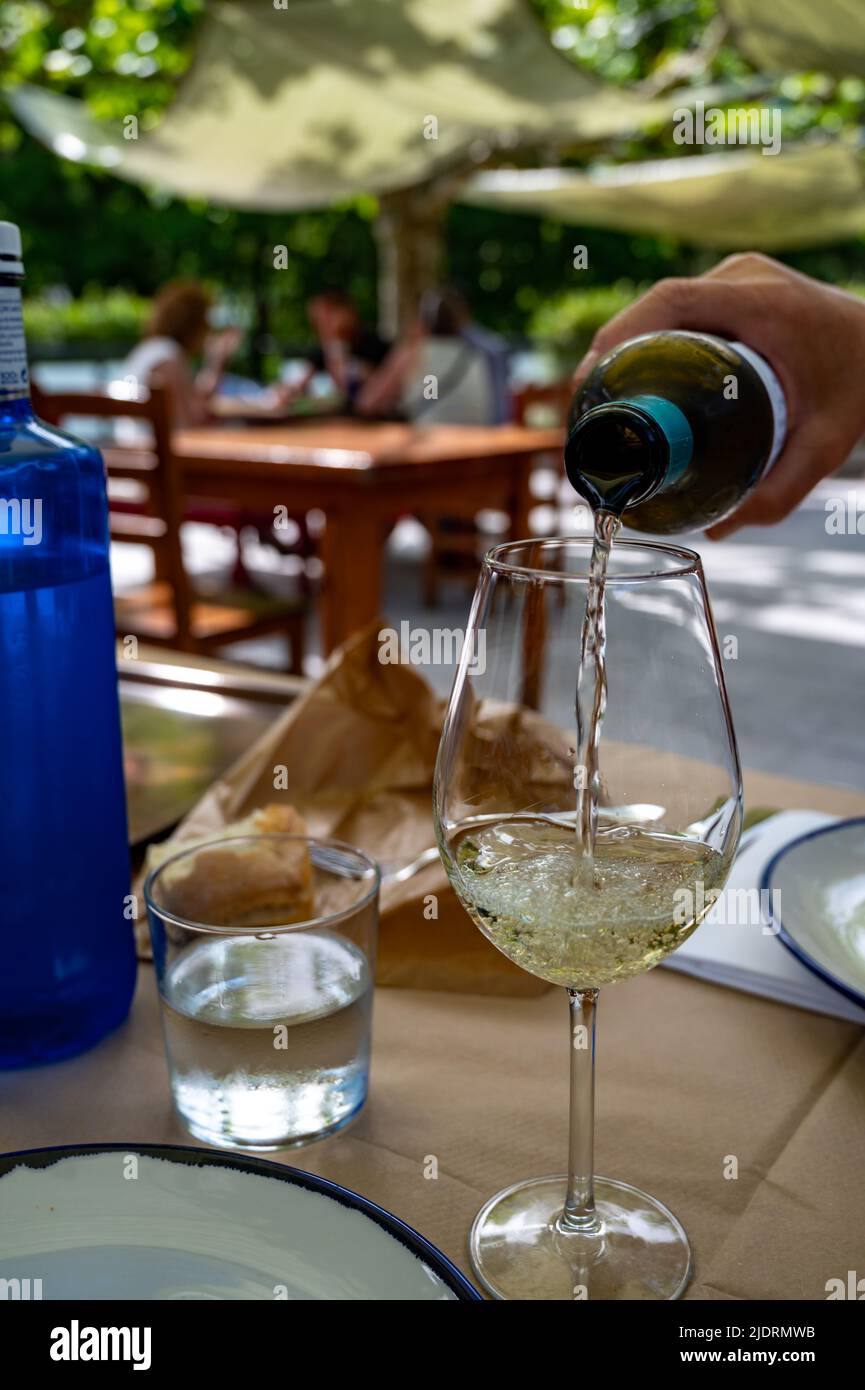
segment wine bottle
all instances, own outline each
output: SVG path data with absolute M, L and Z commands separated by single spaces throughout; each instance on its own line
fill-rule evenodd
M 3 730 L 0 793 L 5 818 L 0 843 L 0 951 L 0 1068 L 54 1060 L 85 1049 L 122 1021 L 129 1008 L 135 980 L 135 949 L 130 913 L 128 848 L 108 550 L 108 516 L 103 462 L 97 450 L 35 419 L 31 405 L 21 303 L 23 272 L 19 229 L 0 221 L 0 724 Z
M 572 402 L 565 453 L 565 469 L 570 482 L 595 510 L 607 510 L 621 516 L 625 526 L 641 531 L 671 533 L 710 526 L 731 512 L 772 466 L 784 443 L 787 413 L 783 388 L 769 364 L 749 347 L 702 332 L 666 331 L 643 335 L 620 344 L 602 358 L 581 385 Z

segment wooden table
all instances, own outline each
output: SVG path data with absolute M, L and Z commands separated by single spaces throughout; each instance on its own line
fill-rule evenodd
M 322 552 L 326 574 L 321 609 L 324 648 L 329 652 L 349 635 L 373 620 L 380 611 L 381 551 L 389 529 L 400 514 L 467 516 L 486 506 L 508 512 L 513 537 L 528 535 L 529 477 L 535 455 L 561 449 L 564 434 L 560 428 L 531 429 L 520 426 L 416 426 L 335 418 L 325 421 L 184 430 L 175 435 L 174 447 L 188 495 L 225 500 L 265 513 L 284 506 L 289 515 L 319 508 L 327 519 Z

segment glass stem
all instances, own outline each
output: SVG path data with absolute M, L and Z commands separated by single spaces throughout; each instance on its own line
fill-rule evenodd
M 592 1234 L 600 1231 L 600 1223 L 595 1210 L 593 1176 L 595 1033 L 596 1008 L 599 990 L 595 989 L 569 989 L 570 1035 L 570 1128 L 567 1196 L 558 1225 L 560 1232 Z

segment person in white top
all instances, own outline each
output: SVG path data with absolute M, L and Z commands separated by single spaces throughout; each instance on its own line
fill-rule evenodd
M 123 383 L 136 389 L 167 388 L 170 396 L 172 420 L 175 427 L 182 428 L 219 421 L 235 416 L 268 418 L 284 414 L 288 396 L 288 388 L 279 386 L 219 397 L 218 393 L 226 365 L 242 340 L 242 329 L 229 327 L 217 333 L 211 331 L 209 319 L 212 302 L 209 293 L 195 281 L 177 281 L 166 285 L 156 296 L 144 337 L 123 363 L 119 375 Z M 192 361 L 200 357 L 203 363 L 196 372 Z
M 485 425 L 497 422 L 494 383 L 487 355 L 465 336 L 463 316 L 457 297 L 443 291 L 424 295 L 418 321 L 407 337 L 393 348 L 379 370 L 371 376 L 361 389 L 356 400 L 358 414 L 377 416 L 396 414 L 418 425 L 449 424 Z
M 176 281 L 165 286 L 156 296 L 144 337 L 125 360 L 120 370 L 120 382 L 136 392 L 158 387 L 168 390 L 172 427 L 180 429 L 224 421 L 230 411 L 216 409 L 218 390 L 226 365 L 242 339 L 241 329 L 230 327 L 215 335 L 210 328 L 211 296 L 195 281 Z M 262 517 L 227 504 L 201 504 L 186 509 L 186 518 L 234 528 L 237 538 L 237 556 L 232 577 L 239 586 L 251 583 L 243 562 L 240 535 L 243 525 L 257 526 L 264 540 L 272 537 L 273 514 Z M 235 395 L 228 400 L 229 406 L 244 416 L 266 417 L 284 413 L 284 393 L 280 387 L 250 397 Z M 119 419 L 114 430 L 116 443 L 129 447 L 139 447 L 150 439 L 149 429 L 141 420 Z M 195 372 L 194 359 L 201 357 L 202 366 Z
M 178 281 L 167 285 L 156 296 L 144 337 L 123 363 L 120 375 L 125 383 L 145 389 L 155 386 L 167 388 L 170 394 L 174 424 L 181 428 L 204 423 L 212 418 L 210 404 L 217 391 L 226 364 L 237 348 L 242 336 L 238 328 L 229 328 L 218 334 L 211 333 L 209 325 L 211 298 L 207 291 L 194 281 Z M 203 354 L 203 364 L 196 374 L 193 368 L 193 359 Z

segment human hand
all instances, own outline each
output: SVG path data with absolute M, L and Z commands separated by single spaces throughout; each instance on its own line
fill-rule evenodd
M 274 410 L 284 410 L 295 403 L 301 395 L 300 383 L 296 382 L 278 382 L 267 389 L 266 396 L 267 402 Z
M 244 334 L 242 329 L 236 326 L 230 326 L 209 336 L 205 348 L 205 355 L 208 365 L 218 369 L 222 368 L 237 350 L 243 340 Z
M 788 427 L 785 445 L 772 469 L 733 514 L 708 530 L 707 536 L 718 540 L 745 525 L 776 523 L 788 515 L 822 478 L 839 468 L 865 430 L 865 395 L 861 383 L 865 353 L 865 304 L 855 296 L 801 274 L 759 253 L 745 253 L 727 258 L 702 277 L 662 279 L 633 304 L 612 318 L 597 334 L 577 370 L 574 384 L 580 383 L 602 355 L 621 342 L 644 333 L 675 329 L 700 330 L 745 343 L 763 356 L 779 376 L 787 398 Z

